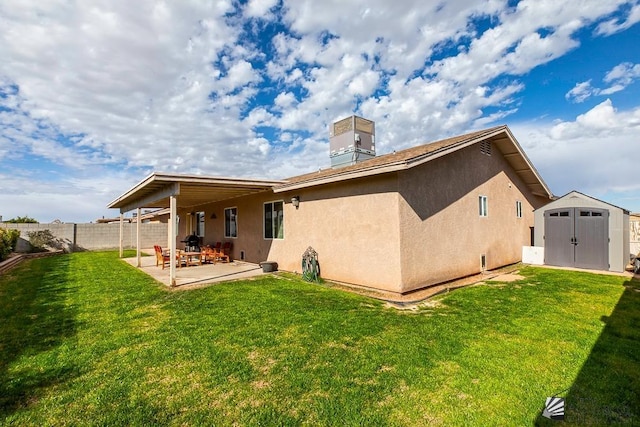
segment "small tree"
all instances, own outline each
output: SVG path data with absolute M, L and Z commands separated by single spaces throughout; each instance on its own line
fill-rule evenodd
M 47 229 L 39 231 L 28 232 L 29 241 L 32 247 L 37 250 L 45 250 L 49 246 L 51 246 L 55 239 L 55 237 L 50 230 Z
M 16 217 L 6 221 L 6 223 L 39 223 L 36 219 L 26 216 L 18 216 Z
M 0 228 L 0 261 L 4 260 L 8 254 L 15 250 L 15 247 L 20 234 L 19 230 L 8 230 Z

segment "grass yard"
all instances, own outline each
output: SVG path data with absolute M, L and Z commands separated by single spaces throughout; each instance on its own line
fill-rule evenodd
M 268 277 L 173 293 L 119 259 L 114 252 L 74 254 L 28 261 L 0 279 L 0 424 L 5 425 L 376 425 L 560 425 L 540 416 L 546 397 L 559 393 L 566 398 L 566 424 L 640 425 L 640 284 L 620 277 L 525 267 L 522 281 L 469 287 L 442 296 L 414 313 L 385 308 L 383 303 L 289 277 Z

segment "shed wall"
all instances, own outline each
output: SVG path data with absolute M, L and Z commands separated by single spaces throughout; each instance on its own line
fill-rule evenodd
M 573 192 L 536 210 L 534 214 L 535 220 L 535 237 L 534 235 L 535 246 L 544 246 L 545 239 L 544 216 L 545 211 L 560 208 L 575 208 L 586 207 L 604 209 L 610 212 L 609 221 L 609 270 L 621 272 L 624 271 L 629 260 L 630 247 L 629 240 L 629 215 L 622 209 L 609 204 L 575 192 Z

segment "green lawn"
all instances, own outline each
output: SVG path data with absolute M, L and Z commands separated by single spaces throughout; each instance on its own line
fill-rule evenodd
M 288 277 L 269 277 L 173 293 L 117 258 L 116 253 L 81 253 L 28 261 L 0 279 L 0 424 L 9 425 L 344 425 L 559 425 L 540 416 L 546 397 L 560 392 L 568 400 L 564 424 L 640 424 L 640 283 L 613 276 L 531 268 L 520 270 L 526 280 L 465 288 L 437 298 L 434 303 L 415 312 L 401 312 L 370 299 Z

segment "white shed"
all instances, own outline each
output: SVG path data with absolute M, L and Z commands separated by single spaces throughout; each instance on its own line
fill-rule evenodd
M 629 211 L 578 192 L 573 191 L 534 211 L 534 246 L 544 247 L 544 264 L 551 265 L 620 272 L 624 271 L 630 259 Z

